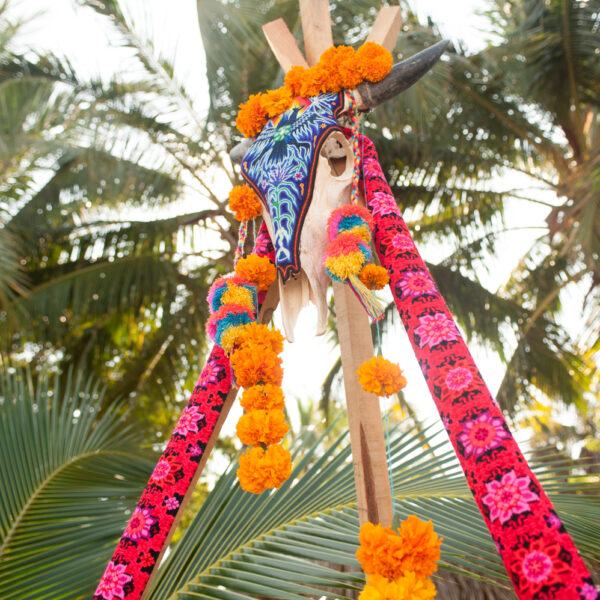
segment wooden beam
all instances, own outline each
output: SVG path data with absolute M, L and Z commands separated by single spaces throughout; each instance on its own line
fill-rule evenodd
M 310 66 L 315 65 L 324 51 L 333 45 L 333 41 L 328 0 L 299 0 L 300 11 L 304 40 L 306 58 Z
M 335 306 L 342 360 L 344 382 L 358 504 L 359 518 L 361 524 L 368 521 L 388 527 L 392 524 L 393 511 L 383 427 L 378 397 L 363 390 L 358 381 L 356 371 L 361 364 L 373 356 L 373 346 L 369 321 L 364 309 L 348 285 L 334 282 L 333 286 Z
M 394 50 L 402 25 L 402 19 L 400 6 L 388 6 L 381 9 L 377 17 L 367 38 L 367 41 L 372 41 L 381 45 L 391 52 Z
M 308 67 L 308 64 L 298 46 L 295 39 L 283 19 L 280 18 L 263 25 L 262 29 L 274 55 L 285 72 L 288 72 L 292 66 L 298 65 Z

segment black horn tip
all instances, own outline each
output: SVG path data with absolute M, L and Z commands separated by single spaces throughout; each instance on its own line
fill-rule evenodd
M 432 68 L 438 61 L 449 45 L 449 40 L 443 40 L 394 65 L 391 72 L 382 80 L 376 83 L 367 82 L 359 85 L 357 89 L 365 105 L 369 108 L 373 108 L 399 94 L 409 88 Z

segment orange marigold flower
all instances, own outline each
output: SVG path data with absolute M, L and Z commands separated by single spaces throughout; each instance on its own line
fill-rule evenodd
M 241 133 L 246 137 L 252 137 L 258 134 L 262 129 L 268 120 L 267 113 L 263 105 L 263 94 L 260 93 L 255 95 L 251 95 L 246 103 L 239 105 L 239 111 L 236 120 L 236 126 Z
M 413 573 L 408 573 L 405 577 L 401 577 L 393 580 L 388 579 L 379 575 L 369 575 L 367 578 L 367 584 L 359 596 L 359 600 L 430 600 L 435 598 L 436 592 L 434 584 L 428 579 L 423 579 L 418 577 Z
M 315 65 L 308 71 L 301 85 L 300 91 L 302 97 L 312 97 L 328 91 L 340 91 L 330 88 L 332 83 L 331 74 L 325 69 L 318 65 Z
M 302 66 L 294 66 L 285 74 L 284 85 L 291 92 L 292 96 L 301 96 L 301 89 L 307 77 L 309 69 Z
M 266 489 L 273 488 L 279 488 L 289 477 L 291 473 L 291 456 L 288 450 L 279 445 L 272 445 L 265 451 L 260 447 L 254 448 L 240 456 L 237 474 L 242 489 L 252 493 L 259 494 Z
M 423 522 L 414 515 L 410 515 L 406 520 L 401 523 L 399 530 L 399 536 L 402 542 L 403 549 L 406 555 L 403 560 L 403 569 L 405 573 L 410 572 L 415 573 L 418 577 L 425 578 L 430 576 L 433 572 L 437 571 L 437 562 L 440 557 L 440 548 L 442 540 L 434 531 L 431 521 Z
M 262 211 L 262 205 L 256 193 L 246 184 L 240 186 L 236 186 L 229 192 L 229 201 L 228 205 L 230 210 L 234 213 L 235 218 L 240 221 L 245 221 L 261 215 Z
M 242 348 L 248 346 L 263 346 L 272 350 L 279 355 L 283 350 L 283 346 L 284 338 L 278 329 L 270 329 L 267 325 L 254 322 L 246 325 L 239 340 L 239 347 Z
M 371 263 L 369 263 L 362 268 L 359 274 L 360 281 L 369 289 L 374 290 L 379 290 L 389 283 L 389 274 L 385 268 Z
M 332 87 L 326 91 L 338 91 L 342 89 L 350 89 L 356 87 L 362 80 L 362 76 L 360 72 L 356 67 L 354 59 L 355 50 L 349 46 L 339 46 L 329 48 L 323 52 L 317 65 L 329 73 L 328 81 Z
M 385 77 L 391 70 L 393 65 L 393 57 L 391 53 L 382 46 L 374 42 L 366 42 L 357 50 L 354 56 L 354 64 L 365 80 L 373 82 L 379 81 Z
M 284 397 L 281 387 L 271 384 L 265 384 L 263 385 L 256 385 L 249 388 L 244 391 L 240 399 L 240 404 L 246 411 L 263 410 L 280 410 L 284 408 Z
M 406 386 L 406 380 L 401 371 L 399 366 L 379 356 L 366 360 L 357 370 L 358 379 L 361 386 L 365 391 L 376 394 L 380 396 L 390 396 Z
M 243 348 L 239 348 L 234 351 L 230 358 L 231 365 L 238 385 L 244 388 L 248 388 L 255 385 L 269 383 L 276 385 L 281 385 L 283 376 L 283 371 L 281 365 L 281 359 L 273 351 L 261 346 L 249 345 Z
M 289 430 L 289 425 L 285 422 L 285 418 L 283 410 L 252 410 L 241 417 L 237 423 L 236 430 L 238 437 L 243 444 L 250 446 L 258 446 L 262 444 L 269 446 L 280 442 Z
M 235 273 L 239 275 L 248 281 L 256 285 L 259 291 L 266 291 L 276 279 L 276 269 L 274 264 L 266 257 L 262 257 L 255 254 L 251 254 L 246 257 L 239 260 L 235 267 Z
M 392 579 L 398 571 L 395 559 L 395 555 L 401 550 L 399 538 L 392 529 L 386 528 L 379 524 L 376 525 L 366 521 L 361 527 L 359 537 L 360 545 L 356 553 L 357 559 L 360 563 L 364 572 L 369 575 L 376 574 Z
M 267 91 L 267 92 L 263 101 L 263 105 L 269 118 L 275 117 L 286 111 L 291 105 L 294 97 L 291 91 L 287 87 L 283 87 L 276 89 Z

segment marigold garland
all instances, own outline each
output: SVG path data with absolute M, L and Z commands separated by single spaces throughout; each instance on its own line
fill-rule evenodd
M 231 356 L 230 361 L 237 383 L 240 387 L 247 388 L 259 384 L 271 383 L 280 386 L 282 382 L 283 374 L 281 364 L 281 360 L 274 351 L 261 346 L 249 345 L 243 348 L 238 348 Z
M 376 356 L 366 361 L 358 368 L 357 373 L 358 379 L 361 386 L 365 391 L 381 396 L 389 396 L 399 391 L 406 386 L 406 379 L 403 375 L 398 365 L 394 364 L 380 356 Z
M 252 410 L 241 417 L 238 422 L 236 428 L 236 432 L 238 437 L 242 443 L 249 446 L 270 445 L 279 443 L 283 438 L 289 429 L 289 425 L 285 421 L 285 416 L 282 410 Z
M 279 355 L 283 351 L 284 336 L 276 329 L 270 329 L 267 325 L 254 322 L 245 326 L 239 342 L 239 347 L 242 348 L 250 346 L 267 348 Z
M 235 273 L 256 285 L 259 291 L 266 291 L 276 279 L 276 270 L 275 266 L 267 257 L 263 257 L 253 254 L 239 260 L 235 267 Z
M 361 526 L 359 537 L 360 546 L 356 553 L 357 558 L 367 576 L 367 584 L 359 596 L 359 600 L 400 600 L 409 599 L 428 600 L 435 597 L 435 588 L 429 578 L 437 569 L 437 562 L 440 557 L 440 546 L 442 541 L 433 530 L 432 522 L 423 522 L 414 515 L 410 515 L 400 526 L 397 531 L 367 522 Z
M 364 266 L 359 273 L 359 279 L 368 289 L 375 290 L 383 289 L 389 282 L 389 275 L 386 268 L 370 263 Z
M 284 408 L 284 397 L 281 388 L 273 384 L 259 384 L 248 388 L 244 391 L 240 399 L 240 403 L 245 411 L 262 410 L 280 410 Z
M 233 187 L 229 194 L 228 208 L 234 213 L 234 217 L 240 221 L 246 221 L 259 216 L 262 214 L 262 205 L 259 198 L 249 185 L 246 184 Z
M 292 105 L 295 96 L 309 97 L 328 92 L 338 92 L 344 89 L 352 89 L 365 80 L 373 82 L 379 81 L 387 75 L 393 66 L 393 58 L 390 52 L 374 42 L 366 42 L 355 52 L 353 48 L 346 46 L 331 47 L 322 54 L 317 64 L 310 68 L 294 65 L 286 74 L 283 87 L 263 93 L 251 95 L 246 103 L 240 104 L 236 122 L 236 126 L 245 137 L 253 137 L 260 132 L 269 119 L 283 113 Z
M 237 474 L 242 489 L 252 493 L 259 494 L 266 489 L 273 488 L 279 488 L 289 477 L 291 473 L 291 456 L 288 450 L 280 445 L 273 445 L 264 450 L 260 447 L 253 448 L 240 456 Z

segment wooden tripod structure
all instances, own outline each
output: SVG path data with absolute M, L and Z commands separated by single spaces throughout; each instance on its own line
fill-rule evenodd
M 377 218 L 375 244 L 382 265 L 387 269 L 394 298 L 436 404 L 477 503 L 520 598 L 552 597 L 561 600 L 594 598 L 591 578 L 573 543 L 509 431 L 502 414 L 486 386 L 446 306 L 412 240 L 385 179 L 370 140 L 363 138 L 364 148 L 366 203 L 369 208 L 369 185 L 388 198 L 394 209 Z M 221 348 L 215 346 L 179 423 L 194 422 L 182 435 L 178 425 L 148 484 L 94 596 L 94 600 L 118 598 L 137 600 L 143 597 L 208 458 L 238 391 L 232 384 L 228 359 Z M 356 378 L 356 368 L 374 355 L 370 325 L 364 309 L 347 284 L 332 283 L 341 351 L 360 524 L 368 521 L 389 526 L 394 516 L 379 398 L 362 390 Z M 285 72 L 295 65 L 312 66 L 333 43 L 328 0 L 299 0 L 306 58 L 281 18 L 262 27 L 273 52 Z M 367 39 L 393 50 L 402 24 L 398 6 L 382 8 Z M 422 306 L 414 306 L 412 298 L 397 291 L 414 275 L 424 278 L 427 288 Z M 259 322 L 267 322 L 277 306 L 279 289 L 276 281 L 264 297 L 259 295 Z M 486 448 L 465 445 L 465 435 L 477 428 L 489 437 Z M 403 238 L 406 250 L 398 251 L 382 242 L 381 231 Z M 436 341 L 423 332 L 433 320 L 447 332 Z M 354 91 L 358 108 L 370 106 L 359 97 L 360 89 Z M 504 497 L 516 498 L 513 504 L 498 508 Z M 119 595 L 102 593 L 112 585 L 118 587 Z M 553 596 L 538 596 L 545 586 L 551 589 Z M 550 564 L 553 568 L 541 577 L 538 571 Z M 531 564 L 539 570 L 530 578 L 527 571 Z M 416 80 L 408 78 L 409 83 L 395 92 L 405 89 Z M 198 430 L 201 421 L 205 430 Z

